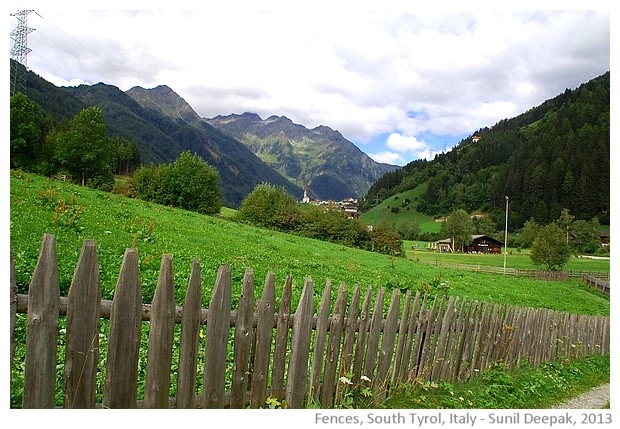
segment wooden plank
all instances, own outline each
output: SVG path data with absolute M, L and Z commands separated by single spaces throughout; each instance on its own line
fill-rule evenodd
M 192 267 L 183 307 L 182 308 L 182 319 L 180 339 L 179 363 L 177 387 L 176 408 L 183 409 L 191 409 L 195 408 L 196 395 L 196 382 L 199 340 L 201 321 L 201 304 L 202 300 L 201 291 L 200 265 L 198 259 L 194 258 L 192 263 Z
M 354 289 L 349 307 L 349 311 L 345 323 L 343 345 L 340 361 L 339 372 L 339 378 L 344 377 L 350 380 L 353 378 L 353 351 L 356 339 L 356 333 L 358 322 L 357 318 L 359 310 L 360 300 L 360 287 L 358 283 Z M 335 401 L 336 404 L 341 404 L 345 392 L 348 387 L 346 383 L 338 382 Z
M 66 352 L 64 374 L 64 408 L 95 408 L 97 367 L 99 355 L 99 339 L 100 321 L 99 317 L 101 297 L 99 267 L 95 242 L 91 240 L 85 240 L 73 276 L 68 295 L 66 330 Z
M 462 300 L 457 297 L 454 302 L 452 312 L 453 314 L 449 332 L 446 338 L 444 357 L 444 360 L 441 371 L 438 375 L 438 379 L 449 381 L 453 380 L 453 372 L 455 365 L 455 351 L 458 347 L 460 337 L 462 333 L 462 319 L 464 312 L 464 300 Z
M 383 331 L 376 376 L 373 385 L 373 400 L 376 405 L 383 403 L 387 395 L 387 391 L 389 386 L 389 380 L 388 375 L 394 352 L 395 337 L 398 325 L 398 315 L 400 308 L 400 289 L 395 289 L 392 291 L 390 304 Z
M 144 396 L 144 408 L 169 408 L 170 377 L 174 336 L 174 326 L 175 300 L 172 255 L 164 254 L 161 261 L 158 281 L 153 299 L 152 314 L 150 324 L 145 387 Z
M 443 313 L 440 331 L 435 333 L 437 340 L 436 352 L 433 361 L 432 373 L 431 378 L 434 380 L 439 380 L 446 364 L 445 360 L 446 352 L 446 345 L 449 339 L 450 333 L 453 328 L 452 323 L 454 316 L 454 312 L 453 308 L 458 297 L 450 296 L 448 300 L 446 311 Z
M 366 341 L 368 334 L 368 330 L 370 322 L 370 304 L 372 297 L 372 288 L 368 287 L 362 307 L 359 323 L 359 330 L 357 342 L 355 346 L 355 353 L 353 363 L 353 371 L 350 378 L 354 386 L 359 386 L 360 380 L 363 370 L 364 360 L 366 348 Z
M 219 269 L 212 297 L 210 302 L 207 320 L 205 350 L 204 380 L 203 387 L 202 407 L 206 409 L 211 408 L 223 408 L 225 404 L 225 386 L 226 364 L 230 323 L 231 303 L 231 269 L 229 265 L 222 265 Z
M 404 350 L 400 372 L 399 379 L 401 382 L 405 382 L 408 377 L 410 367 L 410 363 L 414 338 L 419 315 L 420 296 L 420 292 L 417 290 L 410 313 L 407 328 L 407 338 Z
M 289 365 L 286 392 L 286 403 L 288 408 L 293 409 L 303 408 L 304 406 L 307 378 L 309 353 L 313 319 L 313 288 L 311 278 L 306 278 L 299 303 L 294 318 L 291 346 L 291 356 Z
M 137 408 L 137 393 L 138 365 L 141 330 L 141 309 L 142 303 L 141 284 L 138 265 L 138 257 L 136 248 L 130 248 L 125 251 L 111 308 L 105 384 L 103 399 L 103 408 Z
M 56 240 L 53 234 L 44 234 L 39 257 L 29 287 L 29 305 L 27 319 L 26 354 L 25 359 L 24 391 L 22 404 L 23 408 L 53 408 L 55 404 L 55 395 L 56 373 L 58 326 L 60 293 L 59 288 L 59 278 L 56 251 Z
M 415 332 L 415 341 L 412 355 L 408 380 L 411 383 L 415 382 L 418 377 L 421 363 L 422 349 L 425 340 L 426 332 L 426 328 L 428 321 L 430 311 L 429 311 L 427 302 L 428 298 L 428 294 L 425 293 L 420 306 L 420 311 L 417 317 Z
M 428 321 L 427 329 L 423 345 L 422 346 L 422 355 L 420 361 L 420 369 L 418 372 L 418 377 L 428 381 L 431 379 L 432 371 L 432 360 L 434 356 L 435 342 L 436 342 L 435 333 L 438 329 L 437 325 L 442 319 L 437 315 L 441 314 L 446 296 L 442 296 L 441 299 L 435 299 Z
M 314 338 L 314 344 L 310 375 L 310 381 L 308 397 L 313 404 L 319 403 L 320 387 L 323 365 L 323 356 L 325 349 L 326 334 L 329 326 L 329 317 L 331 301 L 332 283 L 328 278 L 323 293 L 321 302 L 318 310 L 316 328 Z
M 254 304 L 254 274 L 252 268 L 247 268 L 244 277 L 242 291 L 237 311 L 237 316 L 234 333 L 234 362 L 230 401 L 230 408 L 244 408 L 246 404 L 246 393 L 248 385 L 250 371 L 249 366 L 250 348 L 253 340 Z
M 377 357 L 379 350 L 379 344 L 383 321 L 383 313 L 385 289 L 381 287 L 378 291 L 373 310 L 368 338 L 368 342 L 366 350 L 363 374 L 374 382 L 375 376 L 375 369 L 377 361 Z M 362 385 L 371 384 L 362 380 Z
M 397 386 L 400 381 L 399 376 L 402 363 L 407 336 L 407 330 L 409 318 L 411 295 L 411 290 L 406 290 L 405 299 L 403 306 L 403 312 L 398 329 L 398 341 L 396 349 L 393 368 L 391 376 L 390 383 L 393 386 Z
M 461 380 L 470 378 L 472 374 L 474 365 L 475 351 L 480 314 L 483 312 L 482 303 L 475 301 L 470 309 L 466 326 L 466 334 L 463 339 L 463 344 L 464 348 L 461 360 L 459 361 L 460 367 L 459 375 L 458 379 Z
M 472 299 L 464 298 L 461 302 L 459 320 L 456 333 L 453 342 L 451 360 L 451 364 L 446 376 L 445 379 L 451 381 L 455 381 L 458 379 L 460 371 L 460 367 L 463 360 L 463 356 L 466 333 L 466 328 L 468 325 L 471 309 L 473 305 Z
M 258 408 L 264 406 L 267 396 L 267 384 L 268 378 L 272 339 L 272 332 L 274 323 L 275 293 L 275 277 L 273 272 L 269 272 L 266 277 L 262 297 L 257 306 L 257 321 L 253 368 L 252 367 L 251 385 L 250 404 L 251 408 Z
M 469 375 L 470 378 L 477 377 L 480 373 L 480 362 L 481 362 L 487 338 L 488 315 L 493 304 L 486 302 L 481 302 L 476 322 L 474 346 L 471 363 L 472 362 Z
M 287 348 L 289 341 L 289 324 L 292 319 L 291 310 L 292 286 L 292 278 L 289 274 L 286 279 L 280 303 L 276 326 L 276 334 L 273 363 L 272 380 L 272 384 L 270 396 L 280 400 L 284 400 L 284 381 L 286 362 Z
M 347 293 L 347 289 L 345 284 L 341 282 L 330 323 L 328 344 L 325 356 L 325 366 L 323 374 L 323 380 L 321 388 L 320 404 L 322 408 L 332 408 L 334 401 L 334 396 L 337 382 L 335 379 L 339 358 L 341 346 L 342 333 L 344 326 L 344 318 L 346 309 Z

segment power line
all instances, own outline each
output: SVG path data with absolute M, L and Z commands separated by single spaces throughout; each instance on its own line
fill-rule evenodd
M 106 68 L 113 70 L 119 74 L 129 79 L 133 77 L 128 76 L 116 67 L 103 59 L 99 55 L 79 41 L 75 39 L 65 32 L 51 21 L 35 11 L 34 13 L 52 27 L 71 41 L 81 49 L 98 59 Z M 102 72 L 100 68 L 96 68 L 80 58 L 75 54 L 67 49 L 61 44 L 54 41 L 52 37 L 46 36 L 40 29 L 36 32 L 50 42 L 58 47 L 85 66 L 89 69 L 103 77 L 105 79 L 97 79 L 100 81 L 106 80 L 108 83 L 119 86 L 115 79 L 110 78 L 107 74 Z M 47 58 L 41 57 L 43 58 L 57 67 L 66 71 L 66 69 Z M 79 79 L 84 79 L 80 77 L 76 77 L 73 73 L 69 73 Z M 39 52 L 35 51 L 35 53 L 40 56 Z

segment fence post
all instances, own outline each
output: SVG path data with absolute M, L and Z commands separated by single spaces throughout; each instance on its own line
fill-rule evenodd
M 177 389 L 176 408 L 191 409 L 195 407 L 196 389 L 197 360 L 198 354 L 198 342 L 201 323 L 201 289 L 200 266 L 198 259 L 194 258 L 188 286 L 182 310 L 182 321 L 180 339 L 179 362 Z
M 370 321 L 369 314 L 370 316 L 370 306 L 372 298 L 372 288 L 369 286 L 365 295 L 360 316 L 359 325 L 359 332 L 357 341 L 355 345 L 355 354 L 353 359 L 353 363 L 351 380 L 353 385 L 357 388 L 361 379 L 365 357 L 368 332 Z
M 364 369 L 363 374 L 373 382 L 375 378 L 374 374 L 376 365 L 379 348 L 379 339 L 382 327 L 383 319 L 383 313 L 385 288 L 380 288 L 378 291 L 370 323 L 369 333 L 365 356 Z M 370 382 L 366 382 L 361 384 L 367 385 Z
M 391 296 L 391 300 L 383 331 L 383 337 L 381 343 L 377 373 L 373 385 L 373 399 L 376 405 L 382 403 L 386 398 L 388 386 L 388 374 L 394 351 L 395 337 L 398 324 L 398 315 L 400 307 L 400 289 L 393 289 Z
M 234 366 L 233 370 L 230 403 L 230 408 L 244 408 L 248 381 L 249 371 L 248 363 L 253 336 L 254 308 L 254 274 L 252 269 L 247 268 L 245 272 L 242 291 L 238 306 L 234 337 Z
M 289 340 L 289 319 L 291 319 L 292 278 L 289 274 L 285 281 L 284 288 L 280 302 L 279 311 L 277 319 L 276 334 L 273 364 L 272 379 L 271 396 L 280 400 L 284 399 L 284 377 L 288 338 Z
M 25 366 L 23 408 L 53 408 L 55 404 L 55 392 L 59 309 L 60 303 L 59 278 L 57 262 L 55 235 L 45 233 L 39 257 L 29 288 Z
M 169 408 L 170 373 L 172 358 L 172 350 L 174 338 L 175 314 L 176 309 L 174 287 L 172 255 L 164 254 L 161 261 L 159 276 L 152 304 L 148 348 L 147 368 L 144 397 L 144 408 Z
M 341 282 L 330 323 L 328 344 L 325 359 L 325 365 L 323 378 L 323 382 L 321 386 L 321 397 L 320 402 L 322 408 L 331 408 L 333 404 L 336 385 L 335 376 L 340 353 L 342 332 L 343 331 L 347 297 L 347 289 L 345 284 Z
M 353 350 L 355 343 L 355 334 L 358 322 L 357 316 L 359 311 L 360 295 L 360 287 L 359 284 L 355 286 L 351 300 L 344 330 L 345 330 L 341 358 L 339 373 L 341 377 L 353 378 L 352 374 L 353 370 L 352 366 L 353 356 Z M 344 395 L 344 392 L 347 387 L 344 383 L 337 383 L 336 397 L 335 402 L 340 405 Z
M 103 400 L 103 407 L 108 408 L 137 408 L 137 376 L 141 330 L 142 293 L 138 264 L 137 248 L 128 248 L 125 252 L 116 287 L 110 313 L 110 326 L 105 385 Z
M 313 288 L 311 278 L 306 278 L 299 303 L 294 318 L 291 346 L 291 356 L 288 370 L 288 374 L 286 390 L 286 400 L 288 408 L 294 409 L 303 408 L 306 389 L 306 384 L 313 315 Z
M 225 398 L 225 383 L 228 334 L 230 326 L 231 300 L 231 269 L 229 265 L 222 265 L 219 270 L 207 317 L 207 333 L 206 337 L 203 394 L 203 408 L 224 408 Z
M 72 280 L 68 295 L 66 333 L 66 352 L 64 377 L 65 381 L 65 389 L 64 408 L 94 408 L 95 404 L 97 366 L 99 355 L 99 336 L 101 296 L 99 267 L 94 240 L 85 240 L 82 249 Z
M 312 356 L 312 362 L 310 376 L 310 386 L 308 394 L 309 400 L 316 405 L 319 401 L 321 375 L 323 367 L 323 356 L 325 348 L 325 344 L 330 308 L 332 285 L 331 281 L 328 279 L 325 286 L 317 315 L 317 321 L 315 333 L 314 348 Z
M 251 408 L 259 408 L 265 404 L 270 358 L 274 317 L 275 295 L 275 278 L 273 272 L 269 272 L 266 278 L 262 296 L 257 306 L 257 317 L 256 340 L 253 366 L 252 371 L 250 404 Z
M 403 311 L 398 329 L 398 342 L 396 348 L 394 363 L 391 376 L 390 382 L 392 385 L 396 385 L 400 382 L 399 377 L 404 351 L 405 344 L 407 339 L 407 328 L 409 316 L 411 295 L 411 290 L 406 290 L 405 299 L 403 306 Z

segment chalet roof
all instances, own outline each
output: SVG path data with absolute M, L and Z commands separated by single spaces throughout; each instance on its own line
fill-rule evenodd
M 502 242 L 491 237 L 487 235 L 471 235 L 473 241 L 475 241 L 484 238 L 488 239 L 490 241 L 498 243 L 499 245 L 503 245 L 503 242 Z M 452 242 L 451 238 L 445 238 L 447 239 L 443 239 L 435 241 L 435 243 L 450 243 Z

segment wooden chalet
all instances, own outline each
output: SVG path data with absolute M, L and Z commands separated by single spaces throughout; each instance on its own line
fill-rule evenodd
M 472 235 L 472 243 L 466 246 L 466 252 L 471 253 L 483 253 L 500 254 L 503 243 L 493 238 L 486 235 Z
M 481 253 L 500 254 L 503 243 L 493 238 L 486 235 L 472 235 L 472 242 L 466 246 L 465 251 L 468 253 Z M 446 238 L 447 239 L 438 240 L 430 244 L 430 249 L 436 252 L 453 252 L 452 243 L 452 239 Z

